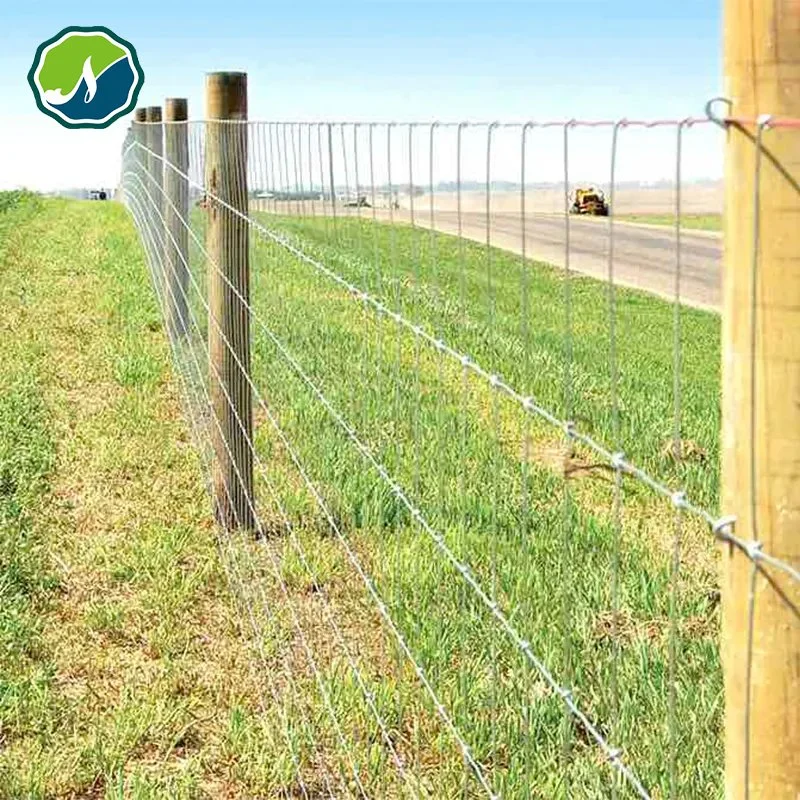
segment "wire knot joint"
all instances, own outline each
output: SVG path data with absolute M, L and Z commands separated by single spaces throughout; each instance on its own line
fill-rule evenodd
M 712 532 L 716 538 L 725 539 L 732 534 L 737 519 L 735 515 L 726 515 L 716 520 L 712 525 Z
M 752 561 L 756 562 L 760 560 L 762 556 L 762 542 L 755 540 L 744 543 L 745 552 Z
M 688 504 L 687 499 L 686 493 L 683 491 L 677 491 L 672 493 L 671 497 L 671 501 L 673 505 L 676 509 L 686 509 Z

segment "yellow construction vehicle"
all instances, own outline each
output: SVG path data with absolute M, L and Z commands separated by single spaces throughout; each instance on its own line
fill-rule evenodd
M 595 187 L 580 187 L 575 190 L 572 204 L 570 208 L 570 213 L 577 214 L 601 216 L 608 216 L 609 208 L 604 196 L 603 192 Z

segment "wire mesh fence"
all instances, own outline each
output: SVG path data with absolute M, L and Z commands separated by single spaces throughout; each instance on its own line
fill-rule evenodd
M 275 736 L 275 781 L 289 796 L 396 797 L 721 797 L 723 750 L 716 537 L 792 582 L 798 570 L 737 535 L 719 508 L 719 237 L 685 229 L 687 215 L 719 215 L 722 197 L 683 178 L 721 132 L 706 119 L 523 124 L 199 122 L 133 123 L 123 154 L 122 194 L 139 230 L 163 311 L 186 409 L 220 523 L 220 544 L 264 685 L 263 714 Z M 632 186 L 655 154 L 669 153 L 665 185 Z M 644 210 L 669 222 L 659 229 L 629 226 L 621 217 Z M 581 215 L 587 201 L 601 217 Z M 585 174 L 591 191 L 580 199 Z

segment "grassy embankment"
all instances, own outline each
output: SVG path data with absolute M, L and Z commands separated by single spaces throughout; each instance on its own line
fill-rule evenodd
M 162 798 L 271 796 L 277 787 L 293 785 L 285 747 L 275 747 L 272 715 L 259 712 L 259 693 L 216 545 L 197 459 L 187 435 L 159 317 L 135 233 L 120 205 L 44 200 L 28 194 L 0 194 L 0 676 L 0 798 Z
M 721 767 L 720 698 L 714 546 L 705 527 L 683 517 L 675 556 L 676 519 L 670 505 L 627 476 L 624 480 L 620 528 L 614 525 L 612 475 L 584 450 L 565 454 L 559 432 L 530 418 L 479 380 L 464 376 L 461 367 L 347 294 L 329 278 L 272 243 L 255 244 L 253 304 L 259 316 L 408 492 L 452 550 L 471 568 L 561 680 L 575 686 L 580 702 L 650 785 L 667 792 L 672 763 L 678 794 L 715 796 Z M 609 789 L 608 772 L 597 767 L 601 757 L 579 726 L 561 727 L 562 704 L 519 655 L 427 536 L 367 464 L 263 329 L 255 324 L 254 373 L 310 474 L 319 482 L 345 536 L 357 549 L 459 726 L 499 789 L 508 796 L 558 796 L 566 780 L 594 797 Z M 518 257 L 493 249 L 488 279 L 486 248 L 445 235 L 355 220 L 262 216 L 262 220 L 290 236 L 329 268 L 370 291 L 549 408 L 565 416 L 564 282 L 561 273 L 544 265 L 522 268 Z M 719 318 L 686 308 L 681 315 L 681 433 L 684 456 L 678 464 L 669 456 L 673 427 L 673 307 L 643 293 L 621 290 L 617 294 L 616 341 L 619 369 L 619 445 L 636 462 L 714 510 L 718 491 Z M 568 383 L 572 417 L 581 427 L 613 446 L 615 413 L 610 397 L 608 292 L 604 284 L 577 277 L 571 283 L 573 332 Z M 268 424 L 259 429 L 260 448 L 271 470 L 283 470 L 277 493 L 299 527 L 331 532 Z M 564 778 L 560 753 L 565 738 L 573 752 Z M 205 279 L 201 260 L 194 253 L 199 284 Z
M 259 452 L 296 534 L 240 549 L 232 562 L 250 568 L 268 619 L 259 651 L 285 702 L 255 713 L 261 682 L 250 679 L 199 484 L 200 466 L 187 440 L 160 326 L 133 231 L 118 205 L 46 202 L 7 211 L 2 236 L 3 336 L 2 452 L 4 533 L 5 651 L 20 654 L 3 663 L 0 793 L 10 797 L 94 794 L 112 796 L 274 795 L 294 782 L 286 737 L 309 785 L 340 778 L 352 759 L 373 796 L 396 796 L 396 782 L 374 722 L 325 621 L 328 610 L 337 618 L 395 744 L 436 798 L 457 792 L 464 780 L 458 754 L 404 666 L 396 666 L 374 614 L 340 547 L 261 411 L 257 412 Z M 721 771 L 719 674 L 712 550 L 705 532 L 684 519 L 677 578 L 672 567 L 673 512 L 626 477 L 620 528 L 613 524 L 609 476 L 580 453 L 564 454 L 555 431 L 523 417 L 517 408 L 352 300 L 327 279 L 273 245 L 255 243 L 253 302 L 259 314 L 406 488 L 457 555 L 468 563 L 560 680 L 575 686 L 577 699 L 652 789 L 667 789 L 672 755 L 681 796 L 715 796 Z M 413 649 L 498 792 L 511 797 L 559 797 L 566 780 L 587 797 L 609 789 L 609 771 L 580 726 L 564 726 L 561 702 L 520 658 L 407 513 L 372 472 L 262 330 L 255 328 L 254 375 L 300 456 L 334 511 L 337 528 L 366 564 Z M 548 406 L 563 412 L 563 281 L 547 267 L 521 271 L 518 259 L 495 250 L 488 294 L 485 249 L 445 237 L 339 221 L 338 240 L 327 237 L 324 224 L 284 218 L 280 224 L 337 271 L 359 281 Z M 620 436 L 630 456 L 667 480 L 683 479 L 693 497 L 714 507 L 717 493 L 718 318 L 688 309 L 683 316 L 683 438 L 695 448 L 680 466 L 662 452 L 672 430 L 671 308 L 640 293 L 619 292 Z M 608 400 L 608 319 L 604 286 L 580 278 L 573 289 L 572 417 L 601 438 L 612 440 L 614 414 Z M 299 620 L 317 657 L 318 677 L 307 667 L 294 625 Z M 276 535 L 281 523 L 260 482 L 265 520 Z M 521 280 L 527 280 L 528 335 L 520 335 Z M 671 717 L 668 684 L 675 669 L 675 716 Z M 560 753 L 565 742 L 573 751 L 563 774 Z

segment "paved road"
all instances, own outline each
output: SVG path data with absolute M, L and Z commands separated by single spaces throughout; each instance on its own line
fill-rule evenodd
M 674 230 L 614 222 L 613 262 L 614 278 L 618 284 L 639 288 L 674 300 L 677 250 Z M 684 231 L 681 235 L 680 253 L 681 297 L 685 304 L 718 311 L 721 301 L 722 237 L 716 234 Z M 570 217 L 569 229 L 570 245 L 569 263 L 571 269 L 597 278 L 608 279 L 609 233 L 607 220 Z M 525 219 L 525 250 L 529 257 L 563 267 L 565 262 L 565 223 L 563 215 L 533 215 Z M 491 242 L 496 246 L 515 252 L 522 252 L 522 224 L 520 215 L 512 213 L 492 214 Z M 486 217 L 482 212 L 466 212 L 462 215 L 462 232 L 465 238 L 486 242 Z M 434 225 L 439 230 L 450 233 L 458 232 L 458 218 L 455 212 L 439 211 L 434 213 Z M 429 216 L 423 213 L 415 217 L 415 223 L 421 226 L 429 225 Z
M 671 300 L 675 298 L 675 283 L 677 252 L 674 229 L 614 222 L 613 277 L 618 284 L 642 289 Z M 680 293 L 683 304 L 718 311 L 721 303 L 722 237 L 717 233 L 684 231 L 681 235 L 680 258 L 681 280 Z M 609 229 L 607 219 L 570 217 L 570 244 L 569 263 L 572 270 L 604 280 L 609 278 Z M 563 215 L 535 213 L 525 217 L 525 250 L 528 257 L 562 267 L 565 263 L 565 220 Z M 504 212 L 491 214 L 491 244 L 520 254 L 522 248 L 522 222 L 520 213 Z M 464 237 L 480 242 L 486 242 L 486 212 L 469 210 L 461 213 L 461 230 Z M 434 227 L 442 232 L 457 233 L 459 228 L 458 213 L 449 209 L 434 210 Z M 425 228 L 430 224 L 430 213 L 423 203 L 415 214 L 415 224 Z M 407 208 L 393 211 L 394 220 L 409 222 L 411 217 Z M 353 208 L 338 208 L 337 213 L 355 216 L 359 212 Z M 390 217 L 387 209 L 376 209 L 377 217 L 385 221 Z M 373 209 L 365 208 L 359 210 L 363 218 L 372 218 Z M 300 208 L 278 208 L 279 213 L 298 213 Z M 314 213 L 327 213 L 321 207 Z

